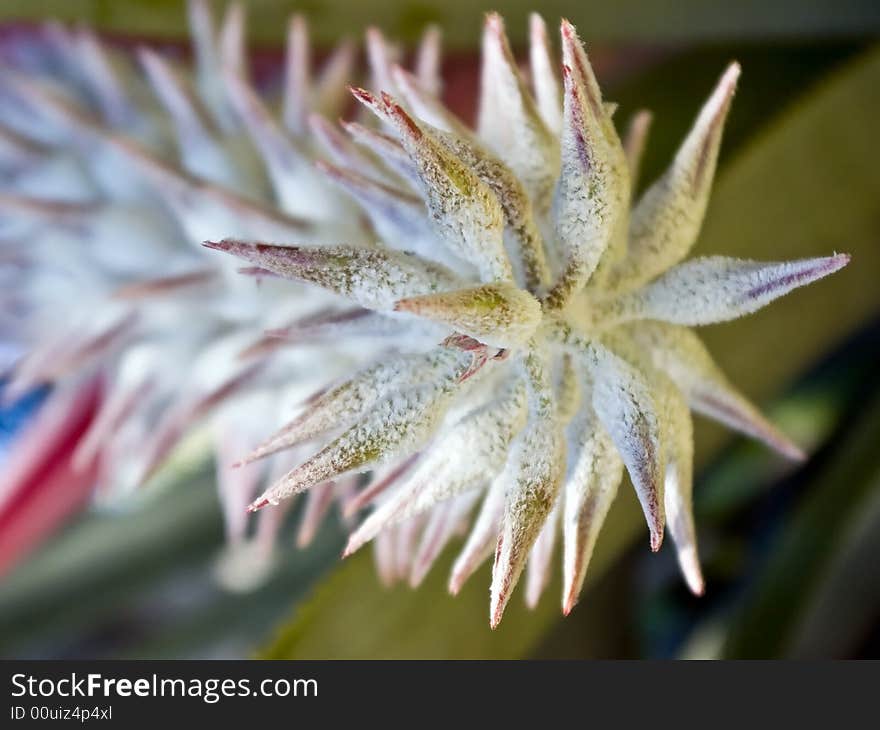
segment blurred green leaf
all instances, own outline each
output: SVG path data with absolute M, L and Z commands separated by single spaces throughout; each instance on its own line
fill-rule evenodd
M 538 8 L 551 23 L 562 15 L 581 25 L 587 39 L 643 41 L 715 40 L 737 38 L 773 38 L 849 36 L 866 36 L 880 29 L 880 7 L 871 0 L 780 0 L 770 3 L 759 0 L 679 0 L 674 3 L 646 2 L 642 0 L 619 0 L 612 3 L 595 0 L 545 0 L 538 5 L 532 0 L 515 0 L 484 4 L 463 0 L 388 0 L 382 3 L 353 2 L 349 0 L 302 0 L 293 3 L 274 0 L 248 0 L 250 34 L 259 41 L 277 43 L 288 14 L 295 10 L 305 13 L 311 22 L 317 42 L 333 42 L 346 32 L 359 37 L 365 27 L 374 24 L 405 40 L 415 39 L 428 21 L 442 25 L 449 46 L 476 48 L 482 14 L 493 8 L 505 15 L 513 40 L 520 43 L 526 36 L 528 12 Z M 52 15 L 67 20 L 87 22 L 104 30 L 178 38 L 184 30 L 183 0 L 30 0 L 5 4 L 0 11 L 0 18 L 44 18 Z
M 869 328 L 868 332 L 847 343 L 831 358 L 806 377 L 768 410 L 768 415 L 810 454 L 827 441 L 853 411 L 860 410 L 860 402 L 875 380 L 877 363 L 880 359 L 880 340 Z M 698 522 L 702 525 L 719 522 L 740 510 L 771 487 L 780 479 L 797 469 L 798 465 L 783 461 L 760 444 L 745 438 L 738 438 L 719 460 L 713 462 L 706 473 L 701 475 L 699 491 L 695 495 L 695 509 Z
M 880 580 L 870 578 L 876 575 L 877 557 L 880 553 L 880 479 L 875 484 L 868 502 L 857 517 L 842 546 L 823 573 L 819 584 L 802 612 L 802 618 L 793 632 L 787 654 L 789 658 L 808 659 L 852 658 L 858 654 L 860 643 L 867 639 L 880 620 Z
M 146 496 L 126 512 L 95 513 L 82 517 L 0 583 L 0 654 L 7 656 L 64 655 L 78 650 L 90 657 L 134 656 L 147 658 L 215 656 L 240 656 L 271 634 L 271 628 L 329 567 L 336 564 L 343 540 L 338 524 L 326 524 L 309 548 L 290 555 L 279 545 L 281 564 L 265 585 L 245 594 L 225 592 L 214 580 L 213 569 L 223 542 L 222 521 L 215 491 L 213 470 L 189 453 L 186 468 L 165 470 Z
M 179 491 L 162 493 L 130 512 L 93 514 L 77 522 L 3 580 L 0 588 L 0 650 L 6 651 L 9 644 L 25 641 L 35 631 L 61 634 L 79 621 L 111 606 L 135 587 L 154 579 L 177 560 L 188 560 L 192 554 L 218 543 L 222 535 L 219 510 L 210 480 L 187 471 L 180 480 L 186 482 Z
M 726 636 L 726 623 L 742 591 L 737 587 L 758 576 L 761 557 L 767 552 L 769 540 L 765 537 L 811 487 L 810 474 L 820 466 L 840 433 L 863 408 L 866 397 L 877 390 L 876 368 L 880 358 L 880 321 L 850 339 L 805 376 L 767 410 L 769 415 L 817 457 L 803 465 L 783 461 L 759 444 L 740 437 L 701 473 L 694 503 L 701 545 L 701 555 L 707 582 L 707 596 L 697 599 L 686 592 L 671 554 L 646 576 L 651 558 L 636 550 L 629 557 L 637 563 L 628 570 L 640 570 L 644 580 L 636 581 L 638 618 L 630 628 L 641 636 L 642 656 L 659 657 L 680 656 L 710 658 L 719 656 Z M 853 607 L 852 590 L 843 590 L 840 595 L 828 596 L 817 609 L 813 626 L 821 626 L 832 606 L 839 604 L 852 615 L 850 635 L 857 635 L 871 609 L 880 607 L 877 601 Z M 824 639 L 824 646 L 845 633 L 840 626 L 834 631 L 814 631 L 803 640 L 806 647 Z M 840 582 L 854 568 L 840 558 Z M 830 574 L 822 580 L 823 594 L 834 577 Z M 854 562 L 865 549 L 852 548 Z M 814 652 L 814 656 L 834 656 L 828 653 Z
M 147 604 L 154 602 L 160 611 L 170 603 L 173 611 L 165 611 L 160 620 L 153 619 L 137 641 L 113 648 L 111 656 L 148 659 L 168 658 L 189 659 L 206 657 L 237 658 L 250 655 L 254 646 L 269 640 L 277 623 L 289 612 L 291 606 L 307 596 L 329 569 L 337 564 L 344 541 L 341 526 L 334 521 L 327 521 L 310 546 L 291 555 L 293 536 L 288 534 L 279 546 L 279 565 L 267 582 L 255 590 L 239 593 L 225 590 L 214 582 L 212 569 L 218 546 L 213 546 L 206 558 L 165 584 L 162 591 L 151 590 Z M 182 608 L 174 605 L 182 593 L 197 594 Z M 129 597 L 129 601 L 142 611 L 145 595 Z
M 774 547 L 771 559 L 759 578 L 751 587 L 745 603 L 732 620 L 724 652 L 727 658 L 767 658 L 785 655 L 805 607 L 837 552 L 847 546 L 846 536 L 880 494 L 880 462 L 877 457 L 877 446 L 880 442 L 880 394 L 865 404 L 863 415 L 846 431 L 843 445 L 837 450 L 831 463 L 819 473 L 802 504 L 784 526 L 778 544 Z
M 270 659 L 359 659 L 365 658 L 402 659 L 502 659 L 517 658 L 528 652 L 550 624 L 560 615 L 561 583 L 558 576 L 551 582 L 544 599 L 534 611 L 526 609 L 521 593 L 512 598 L 499 629 L 491 631 L 488 626 L 488 566 L 474 575 L 456 597 L 448 596 L 445 587 L 452 561 L 449 552 L 430 572 L 423 585 L 414 590 L 405 586 L 383 589 L 378 583 L 370 549 L 366 548 L 349 559 L 319 585 L 313 597 L 295 610 L 292 622 L 281 628 L 278 637 L 260 656 Z M 630 541 L 640 514 L 638 504 L 630 491 L 620 497 L 599 540 L 592 566 L 597 577 Z
M 880 152 L 874 143 L 880 110 L 880 51 L 873 50 L 837 72 L 781 114 L 727 166 L 717 186 L 698 254 L 715 252 L 746 257 L 782 259 L 845 250 L 853 254 L 853 264 L 841 273 L 790 297 L 748 320 L 707 330 L 707 339 L 720 362 L 745 390 L 763 400 L 880 309 L 880 289 L 875 285 L 880 264 L 880 177 Z M 478 589 L 471 586 L 455 600 L 443 597 L 445 576 L 442 566 L 416 594 L 400 589 L 383 593 L 377 589 L 369 559 L 361 557 L 337 570 L 321 587 L 312 600 L 296 612 L 264 655 L 271 658 L 390 657 L 401 656 L 491 658 L 521 656 L 558 616 L 556 602 L 547 598 L 532 615 L 512 606 L 495 635 L 485 627 L 486 581 Z M 598 578 L 642 529 L 641 518 L 628 493 L 613 508 L 590 567 L 593 579 Z M 720 432 L 701 439 L 701 459 L 722 442 Z M 803 327 L 803 312 L 810 312 L 809 327 Z

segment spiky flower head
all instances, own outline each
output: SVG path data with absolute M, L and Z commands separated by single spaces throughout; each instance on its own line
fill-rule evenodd
M 221 447 L 222 460 L 274 418 L 283 424 L 221 478 L 234 538 L 243 540 L 242 506 L 263 477 L 257 464 L 272 458 L 268 485 L 248 507 L 277 526 L 283 504 L 309 490 L 306 524 L 310 531 L 349 474 L 368 473 L 368 483 L 343 501 L 346 515 L 371 510 L 351 535 L 346 554 L 375 539 L 379 571 L 387 581 L 403 575 L 417 585 L 441 551 L 462 528 L 472 525 L 449 582 L 452 593 L 494 552 L 489 624 L 496 626 L 522 572 L 528 564 L 526 599 L 533 605 L 546 585 L 557 532 L 563 536 L 564 613 L 576 603 L 598 534 L 626 470 L 648 521 L 651 549 L 659 550 L 667 523 L 687 584 L 697 594 L 703 590 L 692 510 L 692 409 L 763 441 L 790 459 L 803 454 L 728 383 L 690 327 L 726 321 L 755 311 L 777 297 L 839 269 L 849 261 L 844 254 L 777 264 L 716 257 L 687 259 L 705 214 L 725 120 L 740 71 L 735 63 L 725 71 L 665 173 L 634 200 L 633 191 L 650 117 L 637 113 L 622 142 L 574 26 L 561 22 L 562 72 L 556 73 L 544 23 L 532 16 L 529 88 L 515 62 L 498 15 L 485 19 L 478 125 L 473 131 L 441 103 L 436 72 L 436 34 L 428 34 L 414 75 L 394 63 L 391 50 L 375 30 L 367 35 L 373 90 L 350 90 L 372 117 L 336 126 L 305 111 L 323 95 L 308 92 L 302 24 L 292 24 L 283 119 L 278 122 L 247 81 L 238 12 L 233 10 L 217 46 L 200 3 L 193 3 L 201 97 L 187 92 L 154 53 L 141 54 L 145 69 L 174 122 L 184 174 L 104 119 L 102 124 L 32 84 L 13 78 L 9 86 L 48 123 L 62 127 L 79 147 L 122 158 L 166 202 L 192 243 L 206 240 L 198 270 L 167 271 L 174 258 L 161 261 L 163 279 L 127 286 L 151 301 L 119 310 L 151 326 L 126 324 L 123 353 L 130 354 L 149 332 L 163 356 L 184 340 L 180 364 L 197 352 L 211 354 L 153 441 L 151 464 L 161 461 L 178 435 L 210 410 L 226 412 L 226 437 L 247 423 L 247 437 Z M 289 419 L 281 394 L 300 393 L 317 374 L 330 380 Z M 191 278 L 204 275 L 216 288 L 213 297 L 181 303 L 175 275 L 191 296 Z M 232 353 L 255 328 L 321 306 L 319 314 L 294 320 Z M 247 261 L 247 277 L 239 277 L 215 249 Z M 164 239 L 157 234 L 138 254 L 154 253 Z M 321 186 L 325 180 L 346 193 L 345 199 Z M 287 289 L 279 277 L 307 285 Z M 304 341 L 324 343 L 304 353 Z M 157 262 L 137 262 L 152 272 Z
M 365 492 L 377 507 L 350 537 L 347 554 L 395 526 L 411 557 L 410 580 L 416 584 L 480 499 L 482 504 L 449 583 L 453 592 L 495 548 L 489 622 L 496 626 L 525 565 L 530 564 L 527 600 L 535 602 L 546 582 L 555 537 L 561 523 L 564 542 L 564 610 L 568 612 L 578 597 L 594 543 L 625 469 L 635 488 L 648 524 L 652 550 L 659 549 L 667 520 L 687 583 L 695 593 L 703 592 L 691 503 L 693 442 L 691 408 L 765 441 L 791 458 L 802 454 L 729 385 L 689 327 L 729 320 L 755 311 L 777 297 L 844 266 L 846 256 L 782 263 L 763 263 L 715 257 L 683 261 L 695 241 L 705 213 L 724 124 L 740 70 L 735 63 L 726 70 L 667 171 L 631 206 L 632 186 L 646 129 L 645 117 L 638 117 L 625 144 L 620 140 L 574 27 L 562 22 L 562 85 L 551 70 L 543 25 L 533 20 L 532 95 L 517 70 L 499 16 L 489 15 L 484 29 L 482 84 L 478 129 L 471 132 L 407 72 L 392 68 L 389 90 L 352 92 L 381 121 L 396 143 L 394 158 L 424 205 L 434 238 L 431 247 L 402 259 L 384 241 L 368 253 L 343 246 L 309 250 L 229 240 L 207 244 L 290 278 L 313 281 L 377 313 L 433 323 L 450 331 L 439 347 L 413 356 L 400 335 L 387 338 L 404 354 L 390 354 L 330 390 L 256 452 L 255 457 L 314 436 L 317 428 L 329 432 L 325 446 L 258 497 L 251 509 L 276 503 L 350 470 L 374 469 L 376 483 Z M 420 547 L 413 550 L 405 536 L 421 518 L 426 522 Z

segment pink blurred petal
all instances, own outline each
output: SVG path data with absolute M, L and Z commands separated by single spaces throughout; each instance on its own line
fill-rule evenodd
M 97 476 L 97 459 L 78 471 L 72 466 L 73 455 L 80 440 L 89 427 L 98 410 L 104 388 L 102 375 L 95 375 L 74 386 L 56 390 L 35 418 L 25 429 L 14 444 L 9 458 L 2 468 L 4 476 L 0 493 L 0 576 L 7 572 L 88 502 Z

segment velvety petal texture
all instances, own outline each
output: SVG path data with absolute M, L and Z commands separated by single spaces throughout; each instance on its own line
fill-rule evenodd
M 484 19 L 478 120 L 473 130 L 443 104 L 439 30 L 428 27 L 407 69 L 400 48 L 375 28 L 365 29 L 368 73 L 361 79 L 352 43 L 343 43 L 315 68 L 304 18 L 290 20 L 283 73 L 270 84 L 254 79 L 244 47 L 244 6 L 232 2 L 218 23 L 206 0 L 191 0 L 192 65 L 152 48 L 119 54 L 89 32 L 52 26 L 29 63 L 0 72 L 0 247 L 24 274 L 3 278 L 15 307 L 7 325 L 23 354 L 11 370 L 10 394 L 52 382 L 76 404 L 100 381 L 103 395 L 71 450 L 70 469 L 95 478 L 101 498 L 124 500 L 203 428 L 211 432 L 228 543 L 216 574 L 232 590 L 252 589 L 271 572 L 292 500 L 304 499 L 295 543 L 305 547 L 333 512 L 353 524 L 345 555 L 371 545 L 381 582 L 419 584 L 447 546 L 459 542 L 448 585 L 453 595 L 490 558 L 489 624 L 496 628 L 523 575 L 525 602 L 534 607 L 551 580 L 554 552 L 562 553 L 562 611 L 568 614 L 578 601 L 598 537 L 626 472 L 642 508 L 652 551 L 670 534 L 685 582 L 696 595 L 704 591 L 693 506 L 693 412 L 704 414 L 796 460 L 805 455 L 729 382 L 691 328 L 742 317 L 847 265 L 847 254 L 809 251 L 801 261 L 766 262 L 688 255 L 698 240 L 740 71 L 736 62 L 725 69 L 665 172 L 635 195 L 652 116 L 639 109 L 618 130 L 615 104 L 604 97 L 576 28 L 563 19 L 557 44 L 542 17 L 529 17 L 528 82 L 495 12 Z M 37 445 L 30 439 L 13 465 L 41 461 Z

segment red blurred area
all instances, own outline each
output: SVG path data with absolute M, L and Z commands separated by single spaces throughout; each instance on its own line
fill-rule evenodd
M 71 462 L 76 446 L 96 415 L 103 394 L 102 377 L 95 375 L 73 387 L 69 386 L 54 391 L 33 419 L 21 432 L 11 446 L 10 455 L 3 468 L 4 482 L 0 487 L 0 577 L 87 504 L 97 478 L 97 459 L 79 470 L 73 469 Z

